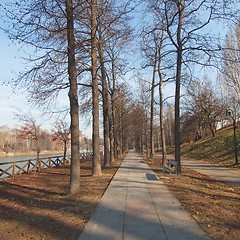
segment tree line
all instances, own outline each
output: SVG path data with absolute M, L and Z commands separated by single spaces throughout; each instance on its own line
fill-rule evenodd
M 209 130 L 214 135 L 217 123 L 223 120 L 224 110 L 229 107 L 228 95 L 238 97 L 238 83 L 239 45 L 239 20 L 238 1 L 180 0 L 166 0 L 162 1 L 152 0 L 139 1 L 95 0 L 40 0 L 30 1 L 22 0 L 12 4 L 0 5 L 10 26 L 4 29 L 11 39 L 31 48 L 31 54 L 24 57 L 29 63 L 27 69 L 20 74 L 16 82 L 28 89 L 30 99 L 40 106 L 52 107 L 61 91 L 68 94 L 69 100 L 71 147 L 71 175 L 69 193 L 76 194 L 80 192 L 79 131 L 79 117 L 81 113 L 91 113 L 92 123 L 92 148 L 93 152 L 92 173 L 95 177 L 101 175 L 100 145 L 100 129 L 102 125 L 104 144 L 104 167 L 108 167 L 120 154 L 132 147 L 141 152 L 146 151 L 152 160 L 154 159 L 155 149 L 159 148 L 162 152 L 162 164 L 166 161 L 166 145 L 175 146 L 175 157 L 178 164 L 177 172 L 181 174 L 181 161 L 180 146 L 182 142 L 199 138 Z M 218 69 L 221 81 L 222 91 L 214 92 L 206 80 L 204 84 L 199 83 L 208 76 L 197 76 L 201 68 Z M 220 24 L 220 22 L 228 23 L 234 27 L 223 43 L 222 37 L 210 29 L 213 23 Z M 135 77 L 139 83 L 137 93 L 132 93 L 128 83 L 128 72 L 135 72 Z M 140 45 L 141 66 L 137 70 L 132 67 L 134 54 L 136 44 Z M 173 94 L 166 97 L 166 86 L 172 86 Z M 227 89 L 233 92 L 223 92 Z M 136 13 L 139 17 L 134 20 Z
M 10 128 L 6 126 L 0 126 L 0 152 L 3 156 L 11 154 L 21 154 L 23 155 L 29 153 L 36 154 L 36 158 L 39 158 L 40 154 L 43 154 L 47 151 L 57 152 L 63 155 L 63 158 L 66 159 L 70 149 L 70 133 L 69 124 L 59 120 L 57 121 L 51 131 L 43 129 L 37 122 L 33 117 L 25 116 L 25 121 L 21 122 L 21 126 L 17 128 Z M 92 151 L 92 143 L 91 139 L 87 138 L 84 134 L 80 132 L 79 136 L 80 146 L 80 152 L 88 152 Z

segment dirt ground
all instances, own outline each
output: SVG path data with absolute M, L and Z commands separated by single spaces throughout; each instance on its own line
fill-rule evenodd
M 87 161 L 81 164 L 81 195 L 74 199 L 67 195 L 69 185 L 70 171 L 69 166 L 58 167 L 47 169 L 39 174 L 26 174 L 10 179 L 0 181 L 0 240 L 76 240 L 93 212 L 109 183 L 119 166 L 121 161 L 117 161 L 107 169 L 103 169 L 103 175 L 99 177 L 91 177 L 91 161 Z
M 190 212 L 192 216 L 199 224 L 204 231 L 214 240 L 240 240 L 240 187 L 230 185 L 216 181 L 216 180 L 187 168 L 182 167 L 182 175 L 168 174 L 163 172 L 159 164 L 154 164 L 151 162 L 147 162 L 164 183 L 178 199 L 186 209 Z
M 89 161 L 81 164 L 81 195 L 74 199 L 67 195 L 69 184 L 69 166 L 64 166 L 45 170 L 40 174 L 21 175 L 13 179 L 9 179 L 0 181 L 0 240 L 76 240 L 93 212 L 109 183 L 119 166 L 121 161 L 117 162 L 108 169 L 103 169 L 103 175 L 100 177 L 91 177 L 91 162 Z M 181 176 L 167 174 L 162 171 L 160 164 L 148 162 L 151 167 L 179 200 L 190 212 L 192 216 L 201 226 L 213 240 L 235 240 L 240 239 L 240 188 L 215 181 L 215 180 L 184 167 L 183 172 Z

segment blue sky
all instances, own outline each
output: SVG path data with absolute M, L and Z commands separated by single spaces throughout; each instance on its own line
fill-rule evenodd
M 17 78 L 17 74 L 24 69 L 24 62 L 21 58 L 21 53 L 19 50 L 20 46 L 12 43 L 5 34 L 4 32 L 0 31 L 1 48 L 0 63 L 1 61 L 0 68 L 0 89 L 1 93 L 0 98 L 0 125 L 7 125 L 10 127 L 16 127 L 20 125 L 19 120 L 15 118 L 15 113 L 18 113 L 22 110 L 25 114 L 30 112 L 39 119 L 39 123 L 42 123 L 43 128 L 48 128 L 51 126 L 45 121 L 40 116 L 42 112 L 39 108 L 39 110 L 28 104 L 26 89 L 21 89 L 15 88 L 14 90 L 13 84 L 13 80 Z
M 0 125 L 6 125 L 10 127 L 16 127 L 20 125 L 18 119 L 15 118 L 15 113 L 19 113 L 18 109 L 27 113 L 31 110 L 33 114 L 39 114 L 39 111 L 29 106 L 23 89 L 19 90 L 15 89 L 14 91 L 12 84 L 12 80 L 17 78 L 17 73 L 23 69 L 24 67 L 23 61 L 20 57 L 21 54 L 19 50 L 20 46 L 12 43 L 6 35 L 1 29 L 0 32 L 0 43 L 1 48 L 0 61 L 0 93 L 1 91 L 0 98 Z M 11 2 L 11 0 L 1 0 L 1 5 L 7 2 Z M 0 22 L 1 26 L 3 26 L 3 22 Z M 42 121 L 40 119 L 39 123 Z
M 19 121 L 15 117 L 14 113 L 19 113 L 18 109 L 22 110 L 26 113 L 30 112 L 39 119 L 39 123 L 41 123 L 43 128 L 52 128 L 52 124 L 55 119 L 49 120 L 41 118 L 42 110 L 34 108 L 30 105 L 28 103 L 26 96 L 27 94 L 24 89 L 17 90 L 13 91 L 12 86 L 7 83 L 12 82 L 12 79 L 17 79 L 17 73 L 23 69 L 24 69 L 24 62 L 21 58 L 21 53 L 19 50 L 20 46 L 12 43 L 8 38 L 3 31 L 0 30 L 1 51 L 0 60 L 0 89 L 1 93 L 0 98 L 0 125 L 7 125 L 10 127 L 16 127 L 20 125 Z M 81 118 L 82 127 L 83 131 L 88 132 L 88 135 L 91 135 L 89 129 Z M 0 0 L 4 2 L 9 2 L 12 0 Z M 63 101 L 68 101 L 67 95 Z
M 20 113 L 22 111 L 27 114 L 31 113 L 31 114 L 37 121 L 43 129 L 52 130 L 56 118 L 49 119 L 49 116 L 47 115 L 42 116 L 44 112 L 43 109 L 40 109 L 29 104 L 26 97 L 27 93 L 27 89 L 14 89 L 12 85 L 13 81 L 12 80 L 17 78 L 17 74 L 24 69 L 24 61 L 21 57 L 21 52 L 19 51 L 20 45 L 13 44 L 8 38 L 3 31 L 0 30 L 0 44 L 1 48 L 0 61 L 0 102 L 0 126 L 7 126 L 12 128 L 16 128 L 22 125 L 20 121 L 15 116 L 16 113 Z M 88 124 L 89 119 L 84 119 L 80 118 L 80 130 L 84 133 L 89 137 L 91 137 L 91 125 Z M 63 92 L 59 98 L 57 103 L 58 109 L 63 108 L 65 109 L 68 104 L 68 99 L 67 92 Z M 67 120 L 69 123 L 69 116 L 67 115 Z
M 39 123 L 42 123 L 42 127 L 47 129 L 52 128 L 52 125 L 55 120 L 53 119 L 49 120 L 46 118 L 41 118 L 42 109 L 38 109 L 33 107 L 28 104 L 26 97 L 26 92 L 22 89 L 14 92 L 11 85 L 6 84 L 10 82 L 17 77 L 17 73 L 23 69 L 24 67 L 23 61 L 20 56 L 19 48 L 20 46 L 12 44 L 6 35 L 0 30 L 0 40 L 1 46 L 0 63 L 0 92 L 1 90 L 0 99 L 0 125 L 7 125 L 10 127 L 16 127 L 20 124 L 18 120 L 19 119 L 15 119 L 14 114 L 20 109 L 26 113 L 30 112 L 39 119 Z M 87 127 L 83 119 L 80 119 L 81 127 L 81 131 L 86 132 L 90 136 L 91 134 L 90 127 Z M 66 96 L 62 97 L 59 101 L 59 107 L 63 106 L 64 104 L 68 103 L 67 93 Z M 1 0 L 1 4 L 5 2 L 10 2 L 13 0 Z M 220 30 L 217 28 L 212 26 L 208 29 L 215 30 Z M 226 33 L 226 29 L 221 29 L 225 31 Z M 2 24 L 0 21 L 0 27 Z
M 1 62 L 0 67 L 0 89 L 1 93 L 0 98 L 0 125 L 7 125 L 11 127 L 14 126 L 18 122 L 14 118 L 14 110 L 16 113 L 16 108 L 23 109 L 27 110 L 27 100 L 24 96 L 20 91 L 18 93 L 14 93 L 12 86 L 8 83 L 12 81 L 12 79 L 16 78 L 16 73 L 21 70 L 23 66 L 21 63 L 21 58 L 17 57 L 18 53 L 18 46 L 12 45 L 6 35 L 1 31 L 0 32 L 1 49 L 0 62 Z
M 19 113 L 22 111 L 27 114 L 31 112 L 31 114 L 34 118 L 38 119 L 38 123 L 41 124 L 42 128 L 50 130 L 52 128 L 55 121 L 53 118 L 49 120 L 49 116 L 42 117 L 43 110 L 35 107 L 29 104 L 27 98 L 27 89 L 13 89 L 13 79 L 17 79 L 17 74 L 24 69 L 25 65 L 25 61 L 20 57 L 25 55 L 19 50 L 21 45 L 14 44 L 10 41 L 4 32 L 0 28 L 0 44 L 1 48 L 0 61 L 1 62 L 0 67 L 0 126 L 6 125 L 12 128 L 20 126 L 21 122 L 15 117 L 15 113 Z M 80 118 L 80 130 L 90 137 L 91 135 L 91 125 L 89 125 L 89 119 L 84 119 Z M 68 99 L 67 92 L 63 92 L 58 100 L 58 109 L 65 108 L 68 104 Z M 9 2 L 13 2 L 13 0 L 1 0 L 1 4 Z M 4 26 L 2 20 L 0 17 L 0 26 Z M 69 122 L 69 116 L 68 119 Z
M 0 126 L 7 126 L 13 128 L 19 127 L 23 123 L 19 122 L 19 119 L 14 115 L 17 113 L 24 112 L 24 114 L 31 114 L 37 121 L 41 125 L 43 129 L 52 130 L 56 118 L 49 119 L 50 116 L 48 115 L 43 116 L 44 110 L 29 104 L 27 98 L 27 89 L 13 88 L 13 80 L 18 78 L 18 73 L 24 70 L 26 62 L 21 58 L 24 54 L 20 50 L 21 46 L 11 42 L 5 33 L 0 29 L 0 45 L 1 49 L 0 60 L 0 102 Z M 65 108 L 69 105 L 67 92 L 63 92 L 59 98 L 57 103 L 58 109 Z M 86 133 L 91 138 L 91 128 L 86 123 L 84 119 L 81 119 L 80 123 L 82 132 Z M 9 2 L 13 2 L 13 0 L 1 0 L 1 5 Z M 5 25 L 0 17 L 0 27 Z M 66 121 L 70 122 L 68 114 Z M 24 49 L 28 51 L 30 49 Z M 1 18 L 1 12 L 0 15 Z

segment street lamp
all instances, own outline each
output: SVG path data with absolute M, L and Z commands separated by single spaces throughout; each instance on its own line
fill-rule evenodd
M 237 128 L 236 124 L 236 120 L 233 115 L 234 115 L 233 112 L 233 110 L 231 109 L 227 109 L 226 114 L 226 116 L 230 117 L 233 121 L 234 138 L 234 144 L 235 158 L 235 162 L 237 166 L 238 164 L 238 152 L 237 143 L 236 128 Z

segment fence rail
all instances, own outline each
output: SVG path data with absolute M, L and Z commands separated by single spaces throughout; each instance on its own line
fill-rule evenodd
M 64 160 L 63 156 L 53 156 L 49 157 L 36 159 L 32 159 L 16 161 L 8 162 L 0 162 L 0 179 L 1 179 L 9 177 L 14 177 L 17 175 L 23 174 L 27 174 L 31 172 L 41 172 L 42 169 L 47 168 L 58 166 L 64 164 Z M 93 153 L 91 152 L 87 152 L 89 153 L 80 153 L 80 160 L 84 161 L 88 160 L 92 157 Z M 65 162 L 70 162 L 72 157 L 68 156 L 67 155 L 67 160 L 66 158 Z

